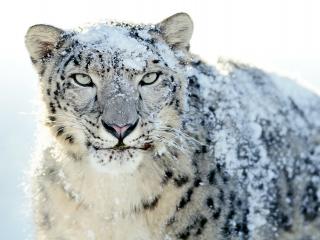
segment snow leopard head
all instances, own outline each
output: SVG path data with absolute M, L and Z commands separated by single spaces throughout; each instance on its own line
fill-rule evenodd
M 67 151 L 79 157 L 88 156 L 92 163 L 99 168 L 112 171 L 119 169 L 134 169 L 145 156 L 157 154 L 161 148 L 176 143 L 173 139 L 177 136 L 181 123 L 181 114 L 184 108 L 184 102 L 185 84 L 184 79 L 186 64 L 189 55 L 188 50 L 193 26 L 190 17 L 184 13 L 178 13 L 155 25 L 139 25 L 111 22 L 97 24 L 71 31 L 66 31 L 47 25 L 37 25 L 30 27 L 26 35 L 26 45 L 31 57 L 32 62 L 39 74 L 42 93 L 46 108 L 46 121 L 55 137 Z

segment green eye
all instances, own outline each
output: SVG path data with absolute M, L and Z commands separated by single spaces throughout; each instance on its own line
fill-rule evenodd
M 156 82 L 161 74 L 163 73 L 161 72 L 150 72 L 152 73 L 148 73 L 144 75 L 140 82 L 141 87 L 142 86 L 146 85 L 150 85 Z
M 73 79 L 75 83 L 81 86 L 86 87 L 93 87 L 94 85 L 92 80 L 90 76 L 85 74 L 79 73 L 75 73 L 77 74 L 73 74 L 69 77 Z

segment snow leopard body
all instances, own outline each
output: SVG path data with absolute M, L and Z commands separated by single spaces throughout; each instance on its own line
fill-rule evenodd
M 37 25 L 30 28 L 26 36 L 26 43 L 33 63 L 39 74 L 46 126 L 43 131 L 49 130 L 50 134 L 41 140 L 41 152 L 36 159 L 32 172 L 32 202 L 36 228 L 35 239 L 52 240 L 94 239 L 101 240 L 168 240 L 172 239 L 223 240 L 262 240 L 266 239 L 315 240 L 320 238 L 320 98 L 289 80 L 263 71 L 254 67 L 230 61 L 220 61 L 214 66 L 210 66 L 188 51 L 192 30 L 192 22 L 187 14 L 181 12 L 155 25 L 139 25 L 113 22 L 101 23 L 76 30 L 68 31 L 45 25 Z M 115 133 L 117 127 L 129 125 L 132 132 L 120 140 Z

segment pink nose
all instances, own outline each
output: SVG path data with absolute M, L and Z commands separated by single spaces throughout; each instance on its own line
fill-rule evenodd
M 124 134 L 130 126 L 131 125 L 127 125 L 120 127 L 116 125 L 113 124 L 109 126 L 112 127 L 116 132 L 118 136 L 124 136 Z
M 108 124 L 102 120 L 102 124 L 107 131 L 114 136 L 120 140 L 122 140 L 127 136 L 134 130 L 138 123 L 138 119 L 134 124 L 127 124 L 123 126 L 119 126 L 115 124 Z

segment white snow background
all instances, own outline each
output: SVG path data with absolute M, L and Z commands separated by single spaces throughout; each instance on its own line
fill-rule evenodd
M 24 172 L 28 170 L 33 147 L 36 126 L 37 98 L 37 76 L 31 65 L 27 52 L 24 46 L 24 35 L 30 25 L 41 23 L 50 24 L 63 28 L 72 28 L 88 22 L 94 22 L 106 19 L 125 20 L 133 22 L 155 23 L 177 12 L 183 11 L 189 13 L 194 21 L 194 34 L 191 43 L 191 51 L 199 55 L 208 62 L 213 64 L 217 56 L 225 56 L 256 65 L 265 69 L 295 78 L 312 89 L 320 88 L 320 16 L 319 12 L 320 4 L 318 0 L 203 0 L 199 1 L 189 0 L 136 0 L 132 1 L 116 0 L 65 1 L 59 0 L 52 1 L 30 0 L 22 0 L 1 1 L 0 29 L 0 131 L 0 240 L 32 239 L 32 223 L 30 215 L 30 209 L 23 190 Z

